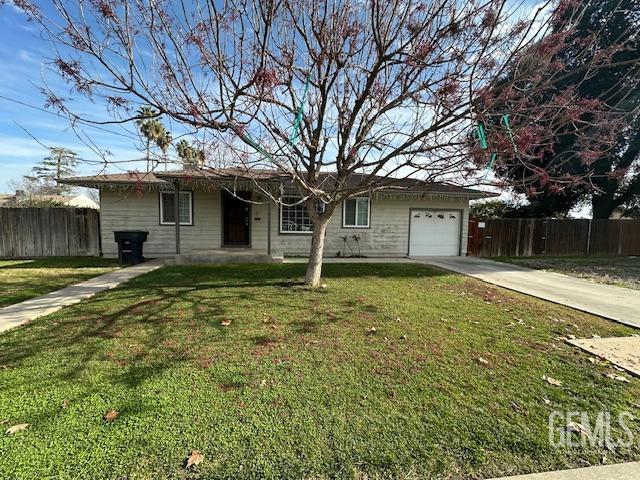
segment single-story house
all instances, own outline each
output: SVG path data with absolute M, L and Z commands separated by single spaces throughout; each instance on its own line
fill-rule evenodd
M 63 181 L 68 184 L 100 189 L 100 218 L 102 249 L 105 257 L 117 257 L 117 245 L 114 240 L 114 232 L 121 230 L 148 230 L 148 238 L 144 246 L 144 255 L 151 258 L 213 253 L 246 251 L 275 257 L 308 255 L 313 227 L 300 196 L 291 188 L 292 182 L 265 170 L 248 178 L 246 174 L 234 169 L 219 169 L 204 173 L 190 170 L 147 173 L 134 172 L 69 178 Z M 359 254 L 370 257 L 453 256 L 466 255 L 469 200 L 493 196 L 487 193 L 450 184 L 409 179 L 384 179 L 384 188 L 370 194 L 348 199 L 335 212 L 327 228 L 324 256 L 350 256 Z M 176 210 L 174 201 L 176 189 L 179 193 L 179 226 L 175 224 Z M 264 191 L 275 192 L 282 200 L 281 205 L 271 201 Z

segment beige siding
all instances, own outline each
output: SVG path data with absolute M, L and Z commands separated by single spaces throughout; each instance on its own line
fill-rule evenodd
M 468 200 L 459 198 L 416 199 L 371 199 L 370 228 L 342 228 L 342 209 L 338 208 L 329 224 L 326 237 L 325 256 L 334 256 L 343 249 L 341 236 L 351 237 L 356 234 L 360 237 L 361 254 L 372 257 L 399 257 L 407 255 L 408 248 L 410 208 L 454 209 L 463 211 L 461 239 L 461 253 L 466 253 L 468 218 Z M 144 230 L 150 232 L 143 251 L 147 257 L 168 256 L 175 254 L 175 226 L 159 224 L 159 191 L 136 192 L 132 190 L 120 191 L 102 190 L 100 197 L 100 208 L 102 247 L 104 255 L 108 257 L 117 257 L 117 245 L 114 240 L 113 232 L 117 230 Z M 222 248 L 222 216 L 220 191 L 193 190 L 193 226 L 181 226 L 181 252 L 186 254 Z M 273 255 L 302 256 L 309 254 L 310 234 L 279 234 L 279 207 L 274 204 L 253 204 L 251 208 L 251 248 L 265 252 L 268 247 L 268 212 L 271 211 L 271 246 Z M 357 252 L 356 244 L 350 239 L 351 246 Z
M 329 257 L 334 256 L 343 249 L 343 241 L 340 237 L 349 236 L 349 243 L 357 254 L 357 247 L 351 237 L 356 234 L 361 237 L 360 246 L 362 255 L 373 257 L 396 257 L 407 256 L 408 248 L 410 213 L 410 208 L 424 208 L 462 210 L 461 253 L 466 255 L 468 230 L 468 200 L 460 198 L 448 199 L 371 199 L 370 228 L 342 228 L 342 208 L 338 208 L 330 221 L 326 234 L 324 255 Z M 310 234 L 279 233 L 279 212 L 278 208 L 273 208 L 272 219 L 274 226 L 272 240 L 274 253 L 283 254 L 289 256 L 307 255 L 310 247 Z M 351 253 L 347 246 L 347 254 Z
M 159 216 L 159 191 L 136 192 L 132 190 L 126 191 L 114 191 L 102 190 L 100 195 L 101 209 L 100 213 L 101 221 L 102 249 L 106 257 L 117 257 L 117 245 L 114 240 L 113 232 L 117 230 L 143 230 L 149 232 L 147 241 L 144 245 L 144 254 L 148 257 L 171 255 L 175 253 L 175 227 L 171 225 L 160 225 Z M 219 248 L 221 240 L 221 222 L 220 193 L 216 191 L 203 191 L 195 190 L 193 194 L 193 226 L 181 226 L 181 249 L 184 254 L 194 250 Z

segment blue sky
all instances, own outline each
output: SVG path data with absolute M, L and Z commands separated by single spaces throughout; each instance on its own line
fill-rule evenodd
M 35 25 L 26 21 L 25 16 L 10 5 L 0 9 L 0 192 L 10 192 L 10 182 L 21 178 L 48 153 L 38 140 L 46 146 L 62 146 L 72 149 L 83 158 L 97 160 L 98 156 L 85 145 L 70 128 L 66 119 L 41 110 L 46 102 L 38 87 L 45 81 L 52 86 L 66 88 L 55 74 L 47 71 L 46 58 L 52 57 L 50 44 L 42 40 Z M 92 128 L 83 128 L 99 148 L 110 150 L 117 159 L 136 159 L 142 156 L 137 144 L 135 131 L 130 127 L 108 126 L 112 133 Z M 103 108 L 84 99 L 75 103 L 75 107 L 83 110 L 100 112 Z M 79 168 L 80 173 L 93 173 L 101 170 L 99 165 L 83 163 Z M 144 163 L 128 163 L 126 169 L 144 168 Z M 30 137 L 30 132 L 38 141 Z M 108 171 L 116 171 L 114 166 Z

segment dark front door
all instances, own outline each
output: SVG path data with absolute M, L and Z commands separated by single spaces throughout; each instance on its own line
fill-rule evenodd
M 223 220 L 223 242 L 225 246 L 248 246 L 250 243 L 250 226 L 251 204 L 241 199 L 250 199 L 252 192 L 236 192 L 235 196 L 225 191 L 222 192 Z

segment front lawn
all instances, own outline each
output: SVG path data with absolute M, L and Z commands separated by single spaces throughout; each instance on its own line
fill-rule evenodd
M 113 270 L 118 266 L 115 260 L 96 257 L 52 257 L 47 258 L 28 260 L 0 260 L 0 307 L 23 301 Z
M 586 279 L 591 281 L 640 290 L 640 257 L 500 257 L 495 259 L 535 269 L 542 269 Z
M 300 285 L 304 264 L 195 267 L 167 267 L 138 278 L 117 289 L 0 335 L 0 421 L 4 428 L 28 422 L 26 430 L 0 437 L 0 478 L 112 479 L 363 478 L 479 478 L 627 460 L 640 460 L 640 445 L 610 450 L 603 447 L 551 448 L 548 438 L 548 419 L 551 411 L 587 411 L 594 421 L 598 411 L 631 412 L 636 419 L 626 423 L 636 434 L 640 429 L 640 380 L 624 383 L 604 376 L 612 368 L 589 362 L 589 356 L 565 344 L 560 336 L 630 335 L 634 330 L 589 315 L 496 288 L 468 278 L 417 265 L 329 264 L 325 266 L 326 289 L 311 291 Z M 202 452 L 202 463 L 186 468 L 186 459 L 195 450 Z M 561 381 L 556 387 L 542 380 L 543 374 Z M 615 440 L 621 434 L 615 423 L 611 434 Z

